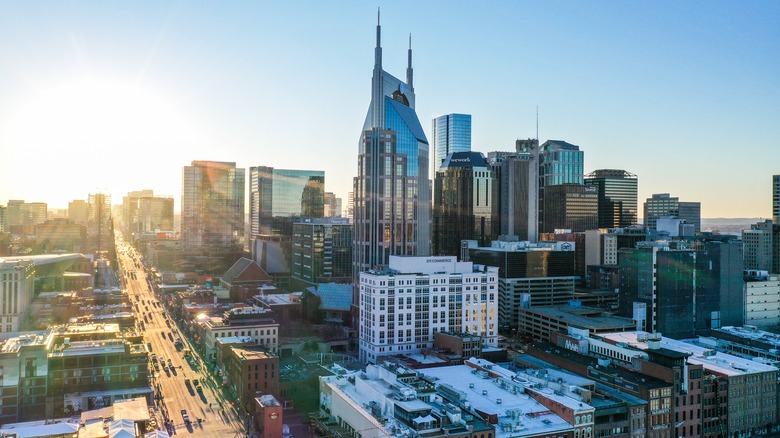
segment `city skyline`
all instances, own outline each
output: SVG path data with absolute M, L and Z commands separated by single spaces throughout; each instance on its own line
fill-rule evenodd
M 0 67 L 0 145 L 6 156 L 0 163 L 0 205 L 11 199 L 46 202 L 54 209 L 101 189 L 119 199 L 129 191 L 151 188 L 158 194 L 175 196 L 175 210 L 181 209 L 181 168 L 193 160 L 229 161 L 245 169 L 255 165 L 326 171 L 326 190 L 345 199 L 357 170 L 356 151 L 370 84 L 375 8 L 382 5 L 384 60 L 390 72 L 405 68 L 408 34 L 412 32 L 418 115 L 429 139 L 432 117 L 453 113 L 472 114 L 473 151 L 512 150 L 515 139 L 535 137 L 538 106 L 540 142 L 557 138 L 580 146 L 585 155 L 584 172 L 607 168 L 625 169 L 639 177 L 639 203 L 655 193 L 669 193 L 702 204 L 702 217 L 771 217 L 772 160 L 751 159 L 749 172 L 733 160 L 734 150 L 749 147 L 753 157 L 773 156 L 772 139 L 780 138 L 780 92 L 777 21 L 780 5 L 754 1 L 747 6 L 721 2 L 619 4 L 615 2 L 533 4 L 498 2 L 488 10 L 469 4 L 423 3 L 307 3 L 306 7 L 278 3 L 183 6 L 179 3 L 141 3 L 120 7 L 82 2 L 0 5 L 1 47 L 7 55 Z M 116 179 L 117 169 L 131 171 Z

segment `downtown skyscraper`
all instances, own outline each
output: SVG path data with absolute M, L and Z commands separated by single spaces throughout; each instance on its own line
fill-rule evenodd
M 458 152 L 471 152 L 471 115 L 467 114 L 449 114 L 433 118 L 432 126 L 432 143 L 434 155 L 434 177 L 441 167 L 442 163 L 450 154 Z
M 430 232 L 431 202 L 429 173 L 429 144 L 416 113 L 413 80 L 411 38 L 408 53 L 408 64 L 405 82 L 384 71 L 382 64 L 381 27 L 378 22 L 376 30 L 376 47 L 371 89 L 371 102 L 359 141 L 358 172 L 354 180 L 354 264 L 353 275 L 357 278 L 359 273 L 377 266 L 388 266 L 390 255 L 407 255 L 426 256 L 430 254 L 431 237 Z M 357 305 L 355 293 L 353 304 Z

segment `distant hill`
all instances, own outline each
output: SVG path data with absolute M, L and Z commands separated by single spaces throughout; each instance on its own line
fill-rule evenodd
M 702 218 L 702 225 L 701 227 L 703 231 L 720 231 L 721 233 L 740 234 L 742 230 L 750 228 L 750 225 L 764 220 L 764 218 Z

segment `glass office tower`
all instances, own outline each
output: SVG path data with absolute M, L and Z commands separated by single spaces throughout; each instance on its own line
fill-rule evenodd
M 606 228 L 627 227 L 637 225 L 637 207 L 638 187 L 636 175 L 630 173 L 623 170 L 609 169 L 600 169 L 590 173 L 584 177 L 585 185 L 595 187 L 598 192 L 598 228 Z
M 434 176 L 439 170 L 444 160 L 449 154 L 459 152 L 471 152 L 471 115 L 467 114 L 449 114 L 434 118 L 432 125 L 432 143 L 434 154 Z
M 293 220 L 299 218 L 322 218 L 324 214 L 324 204 L 325 198 L 324 187 L 325 171 L 285 169 L 276 169 L 272 167 L 257 166 L 250 168 L 250 228 L 253 238 L 258 235 L 280 235 L 291 236 Z
M 191 165 L 183 168 L 181 227 L 182 246 L 188 249 L 211 249 L 229 251 L 239 250 L 243 247 L 244 222 L 245 169 L 236 167 L 235 162 L 193 161 Z
M 426 256 L 430 254 L 430 228 L 431 206 L 429 171 L 429 145 L 415 111 L 411 44 L 409 48 L 406 82 L 399 80 L 382 69 L 381 27 L 378 22 L 376 30 L 375 62 L 372 76 L 371 101 L 359 143 L 358 174 L 354 179 L 354 265 L 353 274 L 357 283 L 359 273 L 377 266 L 387 266 L 390 255 L 407 255 Z M 357 304 L 357 292 L 354 297 L 353 305 Z

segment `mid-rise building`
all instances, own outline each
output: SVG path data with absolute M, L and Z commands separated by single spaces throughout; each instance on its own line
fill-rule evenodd
M 585 185 L 596 187 L 598 192 L 598 228 L 605 228 L 629 227 L 637 225 L 638 221 L 637 199 L 638 197 L 637 176 L 626 171 L 614 169 L 599 169 L 583 177 Z
M 602 309 L 581 306 L 578 301 L 573 301 L 567 305 L 561 306 L 551 306 L 519 308 L 519 316 L 518 333 L 527 336 L 532 340 L 546 342 L 551 340 L 551 335 L 558 332 L 567 333 L 570 327 L 583 330 L 592 335 L 613 332 L 619 332 L 635 329 L 635 324 L 632 319 L 628 318 L 609 315 Z
M 776 330 L 780 329 L 780 276 L 776 275 L 769 275 L 767 271 L 761 271 L 764 275 L 746 275 L 744 286 L 745 296 L 744 300 L 745 312 L 744 320 L 746 325 L 768 330 Z
M 347 218 L 328 218 L 326 219 L 311 219 L 294 223 L 292 239 L 292 278 L 310 284 L 333 282 L 352 282 L 352 226 Z
M 658 218 L 665 217 L 670 217 L 683 219 L 689 224 L 694 225 L 694 232 L 697 233 L 701 231 L 701 204 L 698 202 L 681 202 L 678 197 L 672 197 L 667 193 L 661 194 L 653 194 L 651 198 L 646 199 L 644 206 L 644 224 L 647 229 L 656 231 Z
M 477 152 L 455 152 L 446 157 L 435 176 L 433 218 L 433 254 L 456 256 L 460 254 L 462 240 L 476 240 L 483 246 L 498 237 L 496 194 L 492 170 L 482 154 Z
M 131 233 L 138 232 L 138 200 L 142 197 L 153 197 L 154 195 L 153 190 L 147 188 L 146 190 L 132 191 L 122 198 L 122 204 L 121 208 L 122 212 L 120 219 L 124 229 Z
M 181 234 L 182 246 L 186 249 L 205 249 L 221 251 L 233 251 L 242 249 L 244 230 L 244 211 L 245 169 L 236 168 L 235 162 L 193 161 L 190 166 L 183 167 L 183 176 L 181 214 Z
M 464 259 L 482 265 L 498 267 L 498 321 L 500 326 L 506 328 L 517 328 L 519 321 L 519 308 L 526 307 L 561 305 L 568 303 L 573 297 L 576 278 L 574 272 L 574 242 L 555 242 L 534 244 L 526 242 L 493 241 L 490 247 L 480 247 L 474 242 L 467 242 L 464 251 Z
M 598 193 L 596 187 L 570 184 L 546 186 L 544 190 L 543 213 L 541 233 L 553 233 L 557 230 L 568 230 L 575 233 L 597 228 L 598 222 Z
M 278 348 L 279 324 L 273 319 L 272 312 L 260 307 L 242 307 L 228 310 L 220 317 L 197 316 L 196 321 L 196 332 L 205 349 L 204 357 L 208 360 L 216 360 L 217 339 L 236 337 L 265 348 L 272 353 L 276 353 Z
M 19 330 L 29 310 L 30 305 L 34 297 L 35 275 L 35 263 L 31 260 L 12 260 L 0 259 L 0 332 L 15 332 Z
M 89 220 L 89 204 L 84 200 L 74 200 L 69 202 L 68 209 L 68 219 L 76 224 L 80 224 L 86 226 Z
M 360 334 L 360 360 L 375 364 L 381 357 L 402 354 L 418 353 L 433 346 L 434 333 L 442 331 L 453 332 L 464 332 L 483 337 L 485 345 L 496 346 L 498 334 L 498 268 L 476 265 L 471 262 L 458 262 L 456 257 L 449 256 L 431 257 L 413 257 L 391 256 L 389 266 L 383 269 L 371 270 L 360 274 Z
M 521 241 L 537 242 L 539 231 L 539 145 L 536 139 L 516 140 L 516 152 L 490 152 L 489 160 L 494 172 L 494 178 L 497 182 L 499 234 L 505 236 L 516 236 Z
M 174 228 L 174 199 L 169 197 L 162 197 L 156 196 L 154 197 L 143 197 L 138 199 L 137 220 L 137 230 L 141 233 L 152 233 L 162 231 L 172 231 Z
M 296 220 L 302 218 L 322 218 L 324 214 L 325 202 L 325 194 L 324 190 L 325 178 L 324 171 L 288 169 L 279 169 L 264 166 L 250 167 L 250 195 L 250 227 L 252 238 L 258 235 L 273 235 L 292 236 L 292 223 Z
M 227 346 L 229 354 L 225 361 L 225 372 L 227 379 L 227 386 L 235 392 L 238 401 L 244 409 L 249 410 L 253 407 L 255 398 L 263 394 L 269 394 L 280 398 L 279 381 L 279 357 L 273 354 L 256 348 L 249 348 L 237 346 Z
M 67 219 L 52 219 L 35 226 L 35 233 L 36 245 L 41 253 L 46 253 L 54 251 L 75 252 L 86 251 L 86 239 L 87 235 L 85 226 L 80 224 L 73 223 Z
M 8 232 L 7 215 L 7 208 L 4 206 L 0 206 L 0 233 L 4 233 Z
M 0 342 L 0 402 L 0 423 L 5 424 L 21 421 L 25 421 L 43 418 L 46 411 L 46 399 L 48 379 L 47 338 L 44 334 L 30 334 L 12 336 Z
M 436 117 L 432 121 L 432 146 L 434 153 L 434 165 L 433 174 L 435 175 L 440 169 L 442 164 L 448 155 L 454 153 L 471 151 L 471 115 L 467 114 L 458 114 L 455 113 Z

